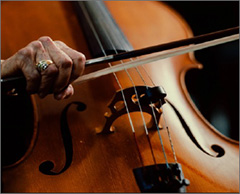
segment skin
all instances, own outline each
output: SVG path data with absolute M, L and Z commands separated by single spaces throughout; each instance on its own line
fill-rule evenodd
M 59 100 L 68 98 L 74 94 L 74 90 L 71 83 L 83 73 L 84 69 L 85 61 L 86 61 L 85 56 L 81 53 L 68 47 L 66 44 L 60 41 L 54 41 L 49 37 L 45 36 L 39 38 L 39 39 L 30 43 L 25 47 L 21 49 L 11 57 L 1 62 L 1 77 L 4 78 L 16 76 L 22 74 L 25 76 L 27 84 L 26 89 L 29 94 L 37 93 L 41 99 L 49 94 L 53 93 L 55 99 Z M 52 60 L 54 64 L 50 64 L 47 69 L 40 72 L 37 70 L 36 65 L 40 60 Z

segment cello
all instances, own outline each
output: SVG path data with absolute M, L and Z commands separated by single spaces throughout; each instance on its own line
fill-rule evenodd
M 41 99 L 36 96 L 30 96 L 32 114 L 31 133 L 26 150 L 15 160 L 7 161 L 2 172 L 2 192 L 146 192 L 153 191 L 162 192 L 167 190 L 159 190 L 158 185 L 151 190 L 140 185 L 148 180 L 140 179 L 144 172 L 151 173 L 156 177 L 155 170 L 164 176 L 158 179 L 169 178 L 167 164 L 173 169 L 180 169 L 180 176 L 174 170 L 169 173 L 174 175 L 174 181 L 168 181 L 173 191 L 204 192 L 238 192 L 239 183 L 239 155 L 238 142 L 228 139 L 215 130 L 203 117 L 192 102 L 187 91 L 184 81 L 184 77 L 187 71 L 192 68 L 201 68 L 201 64 L 195 60 L 193 53 L 189 53 L 166 59 L 152 63 L 138 69 L 132 69 L 101 77 L 75 86 L 75 95 L 71 98 L 62 102 L 55 101 L 51 96 Z M 72 2 L 2 2 L 2 36 L 5 37 L 2 46 L 2 58 L 8 57 L 29 42 L 47 34 L 54 39 L 60 39 L 77 50 L 84 52 L 87 58 L 91 57 L 82 29 L 78 24 L 77 18 L 72 6 Z M 131 46 L 135 49 L 153 45 L 157 42 L 164 43 L 191 37 L 192 33 L 189 26 L 177 13 L 161 2 L 105 2 L 107 7 L 126 36 L 124 50 L 132 50 Z M 155 86 L 162 86 L 167 94 L 166 101 L 162 100 L 162 104 L 157 103 L 151 106 L 147 105 L 142 107 L 143 112 L 139 111 L 140 104 L 144 105 L 145 101 L 138 101 L 138 93 L 145 95 L 143 88 L 147 86 L 154 91 Z M 109 64 L 100 64 L 86 67 L 85 74 L 104 68 Z M 122 50 L 117 48 L 119 42 L 117 41 L 114 51 Z M 122 90 L 126 99 L 126 105 L 122 97 Z M 154 128 L 155 120 L 160 121 Z M 24 12 L 27 8 L 29 16 Z M 126 107 L 131 111 L 127 114 Z M 164 108 L 164 114 L 159 108 Z M 15 31 L 20 33 L 16 37 Z M 149 185 L 155 184 L 151 180 Z M 173 166 L 178 163 L 182 166 Z M 164 30 L 160 31 L 157 26 Z M 13 44 L 7 41 L 12 40 Z M 90 14 L 91 9 L 87 9 Z M 96 43 L 92 46 L 96 48 Z

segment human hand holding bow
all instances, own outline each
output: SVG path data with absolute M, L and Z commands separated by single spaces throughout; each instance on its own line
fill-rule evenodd
M 69 47 L 64 43 L 60 41 L 53 41 L 50 37 L 44 36 L 35 41 L 31 42 L 25 47 L 21 49 L 11 57 L 1 62 L 1 77 L 6 78 L 14 76 L 23 74 L 26 80 L 26 91 L 31 94 L 36 93 L 38 94 L 40 98 L 43 98 L 50 93 L 54 93 L 54 98 L 58 100 L 65 99 L 73 95 L 74 91 L 73 86 L 70 84 L 83 73 L 85 64 L 85 56 L 81 53 Z

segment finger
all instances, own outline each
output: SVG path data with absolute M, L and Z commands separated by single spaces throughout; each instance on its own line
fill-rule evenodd
M 38 40 L 41 41 L 45 49 L 46 50 L 56 66 L 57 66 L 58 70 L 58 77 L 57 75 L 53 88 L 54 86 L 53 92 L 56 93 L 60 92 L 66 87 L 67 87 L 69 82 L 72 70 L 72 65 L 73 63 L 70 57 L 55 45 L 51 38 L 47 37 L 42 37 Z
M 69 47 L 64 43 L 61 41 L 54 41 L 55 44 L 64 52 L 72 59 L 73 63 L 72 73 L 70 79 L 70 83 L 80 76 L 83 72 L 85 67 L 85 63 L 86 59 L 84 54 L 81 53 L 76 51 Z
M 1 60 L 1 77 L 4 78 L 11 77 L 15 76 L 20 75 L 22 74 L 22 70 L 20 66 L 21 65 L 18 65 L 20 60 L 16 60 L 18 57 L 19 59 L 17 52 L 16 54 L 5 60 Z
M 51 93 L 53 93 L 53 91 L 54 83 L 58 74 L 58 70 L 56 66 L 53 63 L 48 65 L 47 69 L 43 70 L 41 73 L 42 77 L 41 82 L 38 93 L 41 98 L 42 98 Z
M 35 66 L 35 62 L 36 52 L 34 46 L 34 42 L 32 42 L 24 48 L 18 51 L 13 57 L 12 63 L 13 62 L 17 63 L 14 65 L 18 67 L 17 68 L 21 70 L 25 77 L 26 81 L 26 91 L 29 93 L 36 93 L 38 90 L 40 83 L 41 80 L 40 75 L 36 69 Z
M 68 98 L 74 94 L 74 90 L 72 85 L 70 83 L 67 88 L 61 92 L 59 93 L 54 94 L 54 98 L 58 100 L 60 100 Z
M 47 94 L 52 93 L 55 80 L 58 74 L 58 68 L 53 64 L 49 64 L 46 70 L 40 71 L 41 76 L 41 80 L 40 85 L 38 91 L 39 96 L 42 98 L 46 96 Z M 46 51 L 44 47 L 40 41 L 35 41 L 35 45 L 34 49 L 36 49 L 36 64 L 41 61 L 47 60 L 51 60 L 50 56 L 49 55 Z

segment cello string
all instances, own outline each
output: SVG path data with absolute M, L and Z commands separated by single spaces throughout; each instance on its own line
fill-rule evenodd
M 169 169 L 169 166 L 166 154 L 164 147 L 162 138 L 161 136 L 159 127 L 157 121 L 155 113 L 153 108 L 153 104 L 154 103 L 150 102 L 150 105 L 154 119 L 154 123 L 155 123 L 157 129 L 158 135 L 162 149 L 164 157 L 166 164 L 166 165 Z M 145 119 L 143 114 L 142 107 L 140 101 L 138 101 L 138 104 L 141 115 L 143 122 L 145 131 L 150 148 L 154 162 L 156 165 L 156 161 L 152 147 L 152 145 L 149 137 L 149 133 L 147 128 Z M 134 82 L 127 69 L 125 67 L 124 70 L 127 74 L 127 75 L 131 82 L 134 89 L 135 94 L 137 99 L 139 99 L 139 96 L 137 91 L 136 86 Z M 111 36 L 107 36 L 114 50 L 115 54 L 118 54 L 118 52 L 115 47 L 111 38 L 109 37 Z M 148 89 L 148 87 L 144 79 L 138 70 L 136 66 L 135 68 L 136 70 L 139 75 L 144 83 L 146 88 Z M 123 65 L 123 61 L 121 60 L 120 60 L 122 65 Z M 107 33 L 105 30 L 105 28 L 102 29 Z M 102 23 L 105 25 L 106 25 L 106 23 Z M 122 42 L 118 42 L 121 44 L 122 44 Z M 133 60 L 131 57 L 130 60 Z
M 137 141 L 135 134 L 135 129 L 132 120 L 125 97 L 122 86 L 115 72 L 113 74 L 117 83 L 120 88 L 121 93 L 126 110 L 130 124 L 133 134 L 136 145 L 140 160 L 142 166 L 144 166 L 143 160 L 142 157 Z M 106 57 L 107 55 L 103 47 L 100 39 L 95 29 L 94 25 L 93 25 L 88 13 L 86 10 L 85 5 L 84 7 L 81 3 L 80 5 L 81 7 L 85 16 L 86 17 L 91 28 L 98 43 L 101 49 L 101 50 Z M 112 67 L 111 63 L 108 63 L 108 64 L 110 68 Z
M 167 159 L 166 154 L 164 147 L 162 138 L 160 132 L 160 131 L 156 117 L 153 107 L 153 103 L 151 102 L 150 101 L 150 105 L 152 112 L 152 116 L 153 114 L 155 124 L 157 129 L 159 138 L 161 145 L 164 157 L 167 167 L 169 167 Z M 148 130 L 146 124 L 145 118 L 144 118 L 142 109 L 140 101 L 137 102 L 139 102 L 138 104 L 141 115 L 143 122 L 145 131 L 150 147 L 153 159 L 155 164 L 156 164 L 156 160 L 154 155 L 151 142 L 149 136 Z M 124 69 L 127 74 L 127 75 L 131 82 L 134 89 L 135 94 L 137 99 L 139 99 L 139 96 L 137 91 L 136 86 L 134 82 L 127 69 L 124 68 Z M 109 37 L 111 37 L 105 29 L 105 28 L 103 28 L 104 33 L 108 35 L 107 37 L 110 42 L 111 45 L 115 52 L 115 54 L 118 54 L 118 52 L 115 47 L 113 43 L 113 40 Z M 134 68 L 137 69 L 137 71 L 144 83 L 146 88 L 148 89 L 148 88 L 144 79 L 140 73 L 136 67 Z M 105 27 L 107 28 L 106 23 L 107 22 L 103 22 L 104 27 Z M 123 61 L 121 60 L 120 60 L 122 65 L 123 65 Z M 123 43 L 119 41 L 120 45 Z M 132 57 L 129 59 L 133 60 Z M 134 132 L 134 136 L 135 138 L 135 134 Z
M 150 140 L 148 131 L 145 119 L 143 114 L 142 107 L 140 101 L 138 101 L 138 105 L 140 112 L 144 127 L 146 136 L 147 136 L 148 143 L 150 147 L 152 157 L 155 165 L 156 165 L 156 160 L 153 150 L 152 145 Z M 132 85 L 134 89 L 135 94 L 137 99 L 139 99 L 139 96 L 137 91 L 136 86 L 134 82 L 127 69 L 124 69 L 124 70 L 126 73 L 131 82 Z M 114 47 L 113 40 L 109 37 L 111 36 L 107 36 L 109 41 L 112 46 L 112 49 L 113 47 L 115 53 L 118 54 L 118 50 L 117 52 L 115 45 Z M 140 152 L 139 145 L 138 145 L 136 136 L 135 131 L 133 133 L 135 141 L 136 142 L 139 153 L 140 155 Z M 108 34 L 108 32 L 104 29 L 106 28 L 103 28 L 104 32 L 104 33 Z M 123 64 L 123 62 L 124 61 L 120 60 L 120 63 Z M 102 23 L 105 25 L 106 25 L 106 23 Z M 122 42 L 118 42 L 121 44 L 122 44 Z M 167 164 L 167 159 L 166 162 Z
M 143 114 L 140 102 L 140 100 L 138 105 L 140 109 L 140 111 L 142 118 L 144 124 L 145 132 L 147 136 L 148 141 L 150 146 L 153 159 L 155 164 L 156 164 L 156 162 L 152 147 L 151 142 L 149 137 L 147 128 L 145 120 Z M 133 86 L 137 99 L 139 99 L 137 91 L 134 83 L 131 77 L 128 72 L 128 71 L 125 70 L 125 71 L 127 74 Z M 93 31 L 94 29 L 94 33 L 95 37 L 97 37 L 99 41 L 97 42 L 101 44 L 101 41 L 100 41 L 96 31 L 94 28 L 94 27 L 91 23 L 91 27 Z M 117 51 L 115 47 L 114 46 L 113 42 L 108 34 L 108 39 L 112 45 L 112 47 L 114 48 L 116 55 L 117 53 Z M 122 89 L 122 87 L 116 75 L 115 76 L 116 80 L 117 80 L 121 87 L 121 91 L 124 97 L 124 95 Z M 166 163 L 168 166 L 168 163 L 166 159 L 166 155 L 164 154 Z M 132 132 L 134 133 L 134 137 L 137 137 L 135 135 L 135 130 Z M 106 35 L 107 34 L 105 28 L 102 29 L 105 31 Z M 106 25 L 106 23 L 102 23 L 105 25 Z M 101 46 L 102 50 L 104 49 Z M 106 55 L 104 51 L 105 57 Z M 126 102 L 125 105 L 126 106 L 127 106 Z M 163 151 L 165 153 L 164 148 Z M 108 65 L 112 66 L 111 64 Z M 122 60 L 121 63 L 123 63 Z M 138 148 L 138 143 L 137 146 Z M 137 138 L 133 138 L 135 139 Z M 121 45 L 121 42 L 120 43 Z M 136 142 L 137 144 L 137 141 Z

